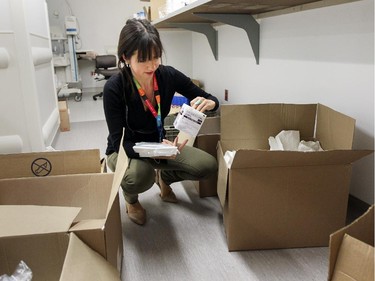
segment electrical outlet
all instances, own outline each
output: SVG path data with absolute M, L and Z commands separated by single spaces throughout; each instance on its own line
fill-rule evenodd
M 225 89 L 224 98 L 225 101 L 228 101 L 228 91 L 229 90 Z

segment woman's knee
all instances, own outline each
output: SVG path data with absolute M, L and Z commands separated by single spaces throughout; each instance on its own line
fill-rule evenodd
M 115 172 L 116 166 L 118 155 L 118 154 L 114 152 L 114 153 L 111 154 L 107 156 L 107 164 L 109 168 L 110 168 L 112 172 Z
M 153 186 L 155 179 L 155 173 L 154 169 L 150 168 L 144 168 L 137 167 L 139 168 L 132 169 L 128 169 L 124 177 L 121 185 L 124 191 L 130 194 L 134 194 L 143 192 L 149 189 Z
M 217 171 L 218 170 L 218 166 L 216 158 L 211 155 L 207 153 L 207 155 L 200 160 L 202 161 L 199 161 L 200 169 L 201 173 L 205 175 L 211 174 Z

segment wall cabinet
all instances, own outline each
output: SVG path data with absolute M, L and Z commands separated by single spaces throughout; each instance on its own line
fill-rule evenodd
M 48 23 L 47 5 L 44 0 L 22 1 L 5 0 L 0 2 L 0 22 L 0 84 L 1 89 L 0 118 L 1 122 L 0 131 L 0 153 L 9 153 L 39 151 L 43 151 L 51 144 L 59 126 L 59 113 L 57 105 L 57 97 L 54 83 L 51 44 Z

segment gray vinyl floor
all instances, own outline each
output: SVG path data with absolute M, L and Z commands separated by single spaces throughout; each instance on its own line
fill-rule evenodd
M 199 198 L 191 182 L 188 181 L 171 185 L 180 201 L 176 204 L 162 202 L 158 195 L 158 189 L 155 185 L 149 190 L 140 196 L 140 201 L 147 211 L 148 220 L 145 226 L 139 226 L 129 221 L 126 215 L 122 195 L 121 200 L 124 253 L 122 272 L 122 280 L 167 281 L 171 280 L 184 281 L 218 281 L 222 280 L 249 281 L 274 281 L 278 280 L 291 281 L 314 281 L 327 280 L 328 262 L 328 247 L 254 251 L 248 251 L 228 252 L 225 233 L 223 226 L 221 207 L 217 197 Z M 107 130 L 102 107 L 102 100 L 93 101 L 90 94 L 84 95 L 81 102 L 75 102 L 73 98 L 68 100 L 70 112 L 71 131 L 58 133 L 52 147 L 59 150 L 68 150 L 98 148 L 104 157 L 106 144 Z

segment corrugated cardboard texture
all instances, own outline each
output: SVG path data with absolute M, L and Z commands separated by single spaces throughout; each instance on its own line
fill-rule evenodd
M 208 153 L 217 158 L 217 149 L 216 151 L 217 144 L 220 138 L 220 134 L 212 134 L 210 135 L 198 135 L 195 141 L 194 146 Z M 195 181 L 194 184 L 197 190 L 200 197 L 204 197 L 215 196 L 217 195 L 217 172 L 208 177 L 199 181 Z
M 207 152 L 216 158 L 217 158 L 217 150 L 216 152 L 217 143 L 220 138 L 220 116 L 215 116 L 213 117 L 207 117 L 200 130 L 199 133 L 194 142 L 194 146 L 203 150 Z M 217 196 L 217 172 L 207 178 L 199 181 L 195 181 L 194 185 L 198 193 L 201 198 L 206 197 L 213 196 Z
M 207 117 L 202 125 L 198 134 L 199 135 L 205 135 L 220 134 L 220 116 L 217 116 L 213 117 Z
M 92 174 L 66 175 L 46 177 L 30 178 L 4 179 L 0 180 L 0 205 L 29 205 L 52 206 L 78 207 L 82 208 L 80 212 L 76 217 L 70 231 L 75 231 L 87 244 L 98 252 L 116 267 L 121 262 L 122 246 L 122 235 L 118 195 L 118 189 L 112 185 L 113 183 L 114 174 L 90 173 Z
M 70 131 L 70 123 L 68 106 L 66 101 L 59 101 L 58 104 L 59 108 L 60 122 L 60 131 L 64 132 L 66 131 Z
M 331 165 L 350 164 L 363 157 L 372 153 L 372 150 L 337 150 L 313 152 L 283 151 L 255 150 L 238 150 L 232 164 L 232 168 L 266 167 L 281 167 L 304 166 Z
M 55 233 L 53 234 L 47 234 L 20 236 L 6 237 L 0 238 L 0 274 L 11 275 L 20 261 L 22 260 L 31 268 L 33 275 L 32 281 L 51 281 L 55 280 L 63 281 L 112 280 L 120 280 L 118 272 L 104 260 L 105 259 L 92 250 L 84 243 L 72 233 L 71 234 L 61 233 Z
M 73 175 L 33 178 L 5 179 L 0 181 L 0 205 L 30 205 L 53 206 L 80 207 L 82 208 L 75 221 L 88 220 L 105 219 L 111 190 L 111 186 L 113 178 L 113 174 L 82 174 L 78 175 Z
M 151 14 L 151 20 L 153 21 L 159 19 L 159 7 L 161 7 L 166 4 L 166 0 L 150 0 Z
M 217 152 L 218 170 L 217 191 L 220 202 L 223 208 L 227 206 L 226 202 L 228 185 L 228 176 L 229 170 L 223 156 L 224 154 L 222 147 L 219 142 L 217 148 Z M 226 215 L 224 215 L 224 220 L 226 217 Z
M 0 231 L 0 237 L 21 235 L 38 234 L 62 232 L 67 232 L 71 226 L 74 219 L 80 211 L 80 208 L 66 207 L 42 206 L 26 205 L 22 206 L 18 205 L 0 205 L 0 220 L 1 224 Z
M 55 175 L 75 174 L 86 173 L 100 173 L 101 169 L 100 164 L 100 151 L 97 149 L 93 149 L 89 150 L 61 151 L 27 153 L 13 154 L 4 154 L 0 156 L 0 166 L 1 168 L 0 179 L 8 178 L 31 177 L 39 177 Z
M 17 236 L 0 238 L 0 274 L 4 274 L 11 275 L 20 261 L 23 260 L 33 272 L 33 281 L 58 280 L 61 274 L 67 249 L 69 242 L 69 236 L 65 233 L 59 233 L 55 234 L 46 234 L 22 236 Z
M 351 281 L 355 280 L 358 281 L 374 281 L 374 247 L 367 244 L 346 234 L 345 233 L 340 249 L 332 279 L 332 281 Z
M 66 259 L 64 265 L 64 269 L 61 275 L 60 281 L 70 281 L 75 280 L 79 281 L 96 280 L 107 280 L 120 281 L 119 274 L 114 267 L 109 266 L 109 265 L 103 258 L 93 251 L 78 238 L 72 233 L 68 249 L 66 255 Z
M 352 145 L 354 137 L 355 125 L 355 120 L 352 118 L 343 114 L 333 110 L 319 103 L 317 113 L 316 139 L 320 141 L 321 145 L 324 150 L 329 150 L 336 149 L 334 150 L 345 149 L 352 149 Z
M 268 138 L 276 135 L 283 130 L 300 130 L 301 139 L 311 139 L 314 135 L 315 119 L 317 104 L 304 105 L 282 104 L 253 104 L 248 105 L 221 105 L 221 140 L 225 142 L 236 141 L 236 148 L 253 149 L 269 149 Z
M 264 249 L 321 246 L 328 246 L 330 234 L 345 225 L 347 202 L 351 170 L 351 165 L 344 165 L 336 166 L 330 165 L 328 166 L 294 167 L 280 167 L 241 169 L 234 169 L 229 172 L 229 182 L 230 188 L 227 195 L 228 214 L 227 218 L 228 224 L 227 232 L 228 246 L 229 250 Z
M 329 267 L 328 280 L 332 280 L 333 274 L 335 270 L 348 272 L 347 273 L 350 277 L 352 269 L 345 266 L 341 266 L 338 268 L 336 268 L 336 261 L 338 260 L 338 256 L 341 249 L 342 242 L 346 234 L 361 241 L 369 246 L 374 247 L 374 205 L 369 208 L 368 211 L 349 225 L 337 231 L 330 236 L 330 245 Z M 358 262 L 358 256 L 356 261 L 353 254 L 349 254 L 349 259 L 350 258 L 352 263 Z M 374 262 L 374 258 L 373 254 L 369 253 L 368 257 L 372 258 L 372 267 Z M 348 279 L 353 280 L 373 281 L 374 279 L 355 279 Z M 362 250 L 356 250 L 363 253 L 364 250 L 366 256 L 367 252 L 366 247 Z M 349 245 L 345 245 L 350 247 L 350 241 L 348 243 Z M 345 279 L 337 279 L 340 280 L 347 280 Z M 345 254 L 343 253 L 343 259 Z M 359 252 L 358 255 L 361 255 Z
M 257 105 L 222 105 L 221 110 L 221 139 L 217 148 L 219 166 L 218 187 L 218 195 L 223 208 L 223 214 L 229 250 L 242 250 L 322 246 L 328 246 L 330 234 L 344 226 L 345 222 L 352 167 L 351 163 L 373 152 L 369 150 L 351 151 L 354 128 L 353 119 L 320 104 L 259 104 Z M 319 135 L 330 150 L 319 152 L 269 151 L 268 137 L 277 135 L 281 130 L 298 130 L 302 140 L 312 140 L 316 137 L 314 129 L 318 126 L 322 127 L 319 131 Z M 232 165 L 229 169 L 223 158 L 227 150 L 236 152 Z M 334 142 L 335 132 L 340 140 Z M 317 122 L 317 116 L 321 119 Z

